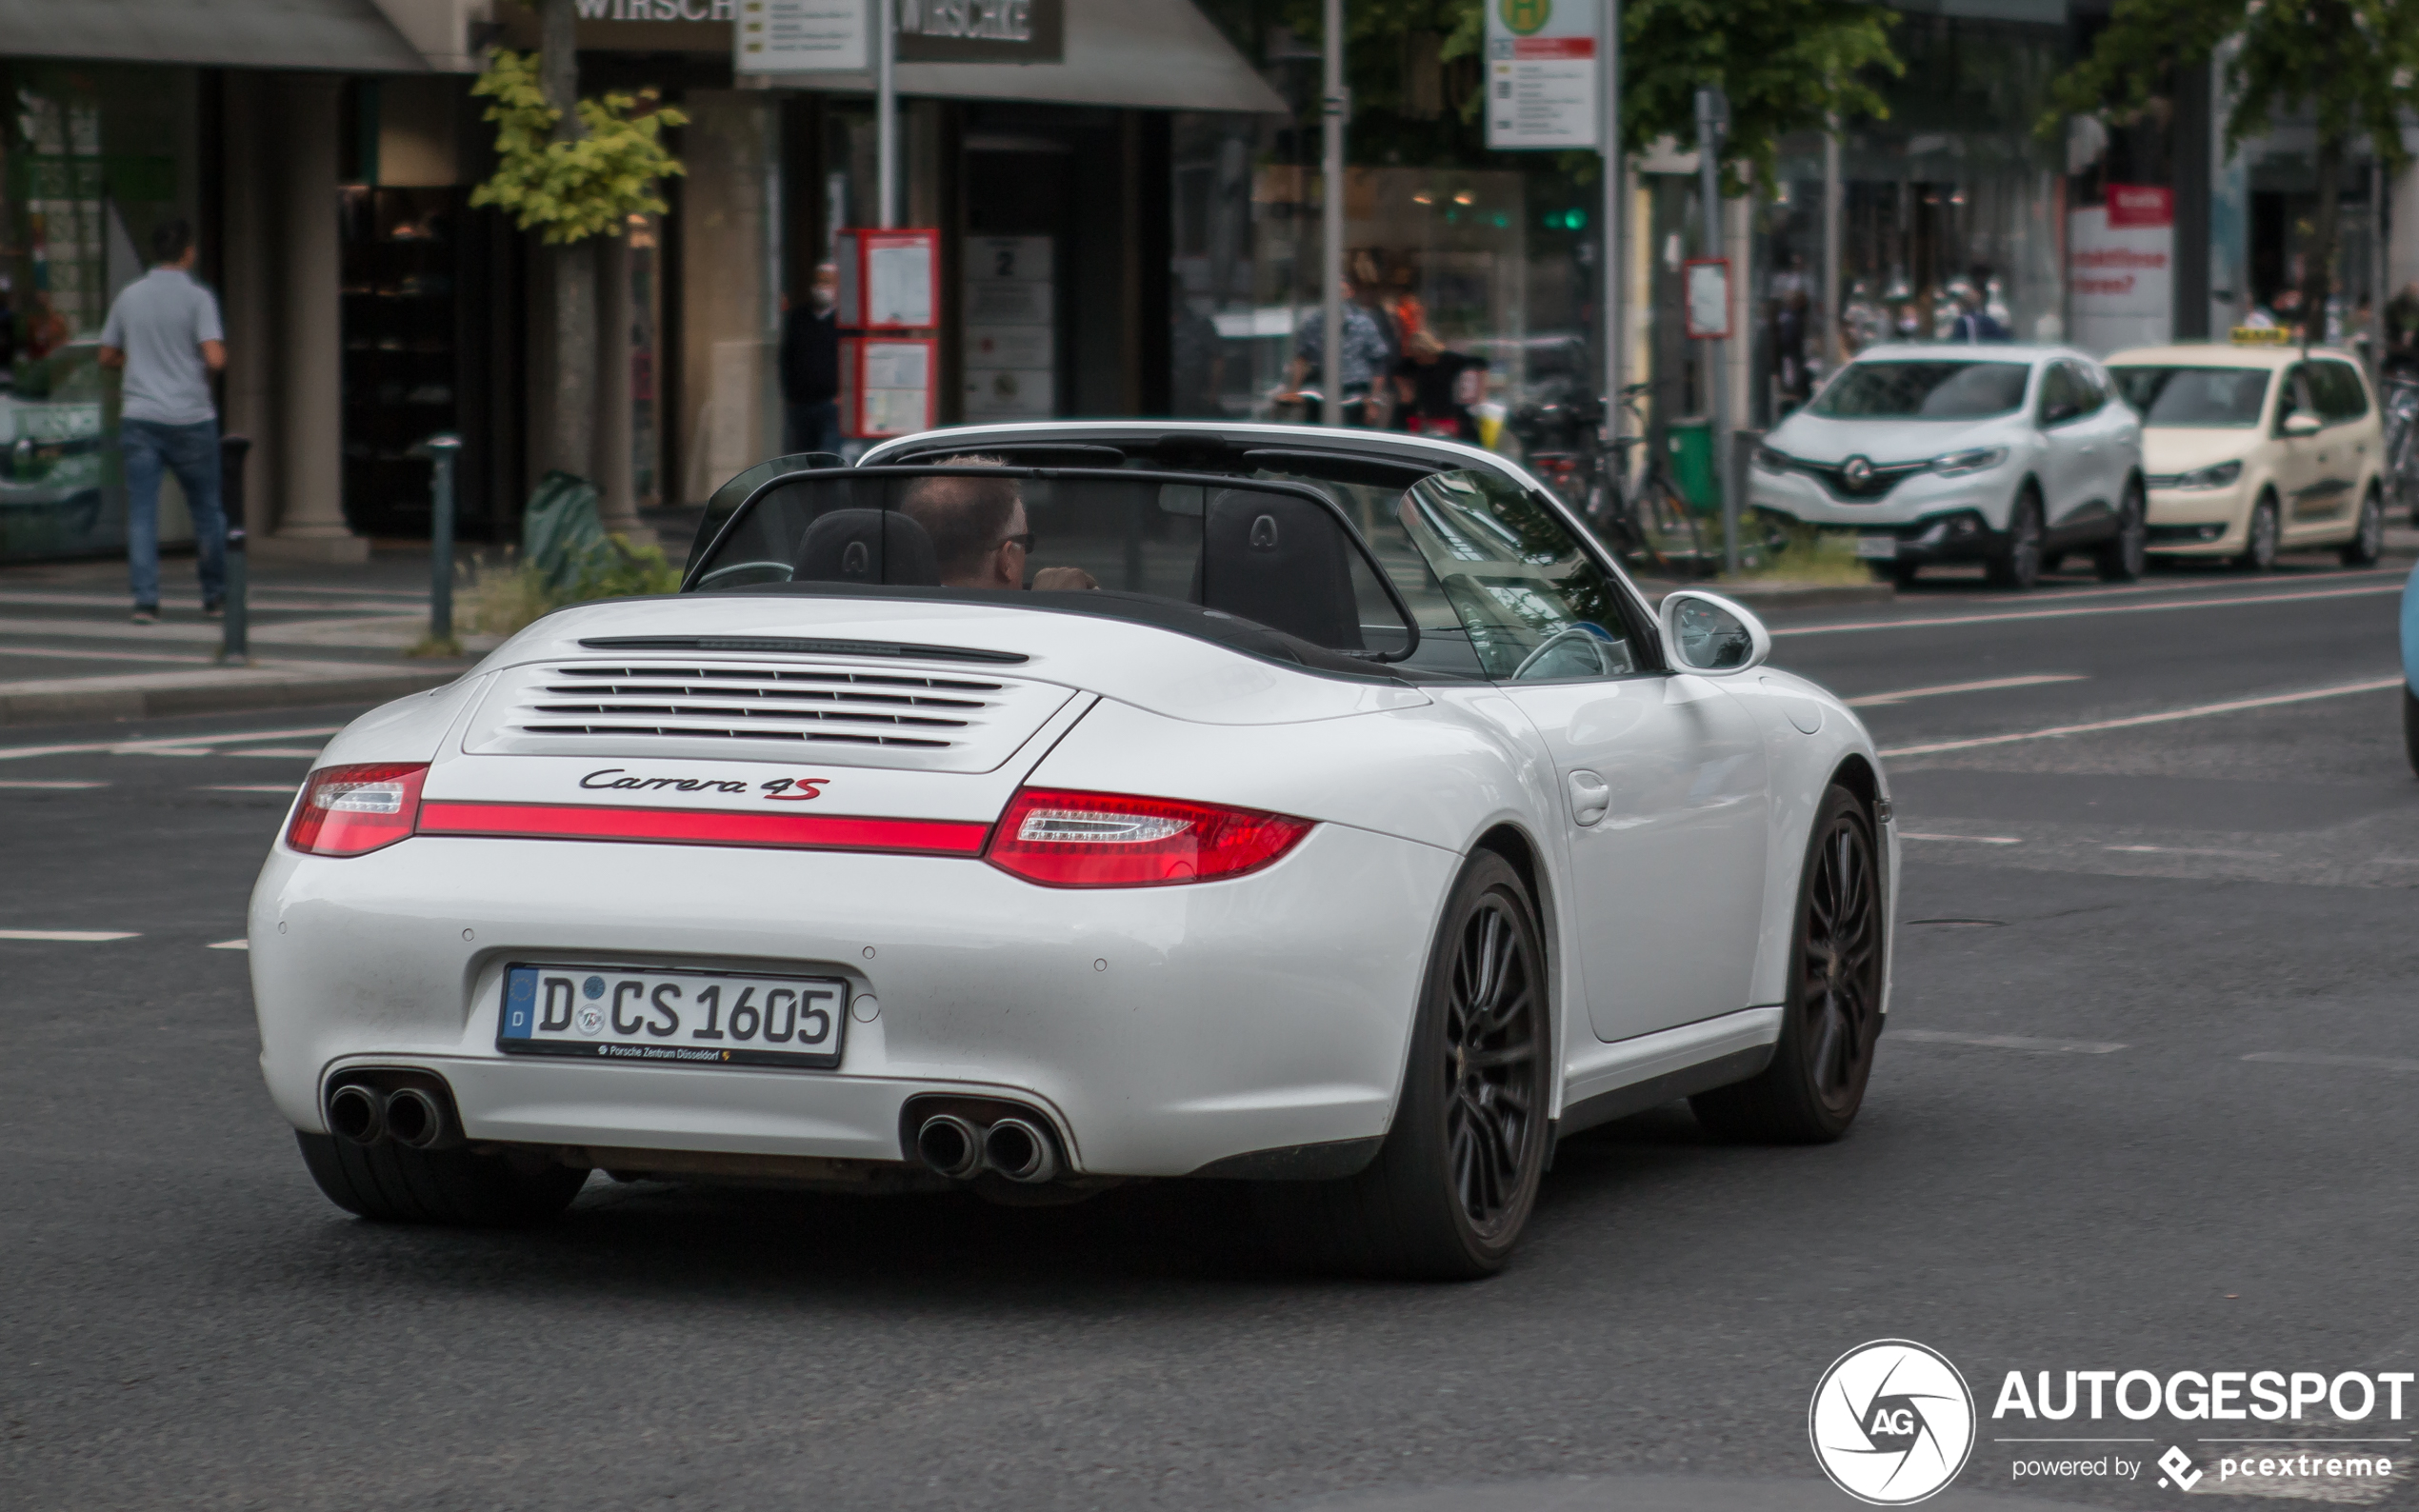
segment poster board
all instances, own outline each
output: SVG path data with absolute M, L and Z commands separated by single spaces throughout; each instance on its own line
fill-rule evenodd
M 836 322 L 840 329 L 870 332 L 902 332 L 930 329 L 938 324 L 939 232 L 935 229 L 854 229 L 837 232 L 835 261 L 839 277 Z
M 1495 150 L 1596 149 L 1600 142 L 1599 96 L 1601 0 L 1485 0 L 1486 146 Z
M 933 382 L 939 368 L 937 340 L 846 336 L 840 340 L 841 391 L 839 397 L 843 431 L 852 438 L 874 439 L 910 434 L 931 428 L 934 425 Z

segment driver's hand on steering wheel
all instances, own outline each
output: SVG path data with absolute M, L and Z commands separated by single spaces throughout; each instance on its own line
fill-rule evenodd
M 1034 574 L 1030 587 L 1035 591 L 1096 589 L 1099 586 L 1096 579 L 1085 569 L 1070 567 L 1051 567 L 1038 569 Z

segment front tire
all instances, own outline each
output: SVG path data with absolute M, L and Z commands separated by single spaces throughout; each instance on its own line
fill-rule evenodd
M 1515 1246 L 1534 1203 L 1547 1151 L 1551 1046 L 1549 981 L 1534 905 L 1517 871 L 1495 852 L 1480 851 L 1456 882 L 1430 959 L 1413 1026 L 1404 1088 L 1383 1147 L 1371 1164 L 1353 1177 L 1332 1182 L 1263 1184 L 1255 1193 L 1262 1221 L 1277 1246 L 1321 1268 L 1436 1280 L 1480 1278 L 1501 1270 Z
M 2118 512 L 2116 534 L 2098 547 L 2094 558 L 2101 581 L 2109 583 L 2130 583 L 2142 577 L 2147 562 L 2147 500 L 2139 480 L 2129 480 Z
M 2364 498 L 2354 534 L 2341 548 L 2340 560 L 2344 567 L 2356 568 L 2373 566 L 2383 555 L 2384 506 L 2378 491 L 2373 486 Z
M 2249 522 L 2244 548 L 2233 564 L 2244 571 L 2266 574 L 2274 570 L 2281 543 L 2281 523 L 2278 504 L 2273 492 L 2264 492 L 2255 505 Z
M 340 1207 L 372 1221 L 470 1227 L 520 1227 L 552 1219 L 568 1207 L 589 1177 L 585 1170 L 463 1150 L 420 1151 L 388 1141 L 364 1146 L 335 1136 L 296 1131 L 305 1164 L 323 1193 Z
M 2404 688 L 2403 720 L 2407 756 L 2415 775 L 2419 775 L 2419 694 L 2414 694 L 2407 682 Z
M 1990 559 L 1986 569 L 1987 580 L 1993 587 L 2027 591 L 2035 586 L 2042 568 L 2044 527 L 2040 495 L 2034 485 L 2028 484 L 2011 510 L 2009 532 L 1997 554 Z
M 1723 1137 L 1771 1143 L 1826 1143 L 1845 1135 L 1861 1106 L 1880 1029 L 1886 925 L 1876 836 L 1864 803 L 1845 787 L 1832 786 L 1818 812 L 1802 874 L 1783 1024 L 1771 1060 L 1757 1077 L 1690 1098 L 1699 1123 Z

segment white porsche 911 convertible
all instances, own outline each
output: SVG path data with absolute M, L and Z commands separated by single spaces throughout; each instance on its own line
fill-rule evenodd
M 850 469 L 768 462 L 718 493 L 678 595 L 584 604 L 542 618 L 457 682 L 357 720 L 318 758 L 256 886 L 249 932 L 266 1079 L 327 1196 L 371 1219 L 509 1224 L 560 1212 L 590 1173 L 881 1193 L 963 1187 L 1006 1201 L 1064 1201 L 1143 1178 L 1246 1182 L 1273 1241 L 1318 1265 L 1441 1278 L 1491 1272 L 1516 1244 L 1557 1137 L 1683 1096 L 1716 1132 L 1783 1142 L 1836 1139 L 1859 1110 L 1886 1005 L 1896 846 L 1883 772 L 1858 718 L 1818 686 L 1765 666 L 1769 637 L 1748 609 L 1692 590 L 1649 606 L 1558 501 L 1502 458 L 1444 441 L 1299 428 L 1066 423 L 962 429 L 893 441 Z

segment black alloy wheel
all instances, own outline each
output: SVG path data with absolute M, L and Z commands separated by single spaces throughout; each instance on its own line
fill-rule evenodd
M 2118 511 L 2115 533 L 2095 551 L 2095 563 L 2101 581 L 2111 583 L 2127 583 L 2140 579 L 2147 566 L 2147 503 L 2140 479 L 2129 479 Z
M 2011 510 L 2009 528 L 2005 541 L 1987 566 L 1987 580 L 1995 587 L 2026 590 L 2035 586 L 2042 568 L 2044 529 L 2041 500 L 2035 485 L 2028 484 Z
M 2274 570 L 2281 544 L 2281 526 L 2278 503 L 2272 491 L 2263 493 L 2255 505 L 2249 521 L 2244 548 L 2234 560 L 2236 566 L 2246 571 L 2264 573 Z
M 1369 1166 L 1343 1181 L 1261 1183 L 1254 1195 L 1269 1241 L 1295 1258 L 1325 1269 L 1431 1279 L 1473 1279 L 1491 1274 L 1507 1263 L 1533 1206 L 1547 1151 L 1552 1058 L 1549 981 L 1535 907 L 1521 876 L 1500 854 L 1481 849 L 1457 881 L 1431 954 L 1411 1037 L 1404 1087 L 1383 1145 Z
M 1882 1024 L 1883 965 L 1886 926 L 1881 871 L 1874 828 L 1863 802 L 1843 786 L 1829 787 L 1813 826 L 1802 880 L 1787 1004 L 1772 1059 L 1758 1076 L 1690 1099 L 1700 1123 L 1727 1137 L 1788 1143 L 1820 1143 L 1845 1134 L 1862 1104 Z
M 2363 500 L 2354 534 L 2341 548 L 2340 559 L 2344 567 L 2356 568 L 2372 566 L 2383 556 L 2384 507 L 2380 492 L 2372 486 Z

